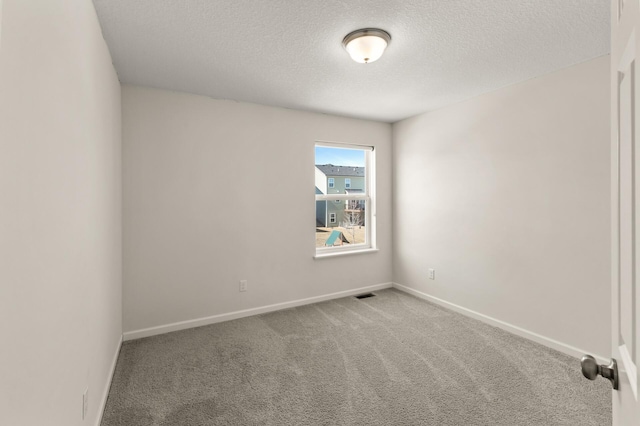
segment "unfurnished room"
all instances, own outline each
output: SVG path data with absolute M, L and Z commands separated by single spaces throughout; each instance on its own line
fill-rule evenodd
M 635 138 L 640 119 L 635 103 L 640 97 L 635 56 L 640 45 L 640 2 L 636 0 L 301 0 L 0 0 L 0 426 L 145 426 L 265 425 L 640 426 L 640 294 L 638 290 L 640 189 Z

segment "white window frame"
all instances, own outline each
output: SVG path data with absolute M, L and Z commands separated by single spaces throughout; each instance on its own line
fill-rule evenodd
M 351 179 L 349 178 L 345 178 L 345 189 L 351 189 Z
M 328 188 L 334 188 L 335 186 L 335 178 L 328 178 Z
M 316 201 L 358 200 L 364 201 L 365 205 L 365 243 L 355 244 L 347 244 L 339 246 L 329 247 L 316 247 L 316 253 L 315 258 L 332 257 L 337 255 L 363 253 L 377 251 L 376 240 L 376 214 L 375 191 L 375 151 L 373 146 L 356 144 L 316 141 L 316 146 L 335 148 L 363 150 L 365 154 L 365 186 L 363 194 L 315 194 Z
M 334 224 L 332 223 L 336 223 L 337 218 L 337 214 L 335 212 L 331 212 L 330 214 L 329 212 L 329 223 Z

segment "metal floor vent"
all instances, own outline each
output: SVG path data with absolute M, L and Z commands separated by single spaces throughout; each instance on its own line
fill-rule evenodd
M 372 293 L 364 293 L 366 294 L 356 295 L 355 298 L 359 299 L 363 299 L 376 296 Z

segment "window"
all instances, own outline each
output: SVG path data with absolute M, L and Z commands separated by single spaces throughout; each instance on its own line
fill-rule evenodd
M 375 181 L 374 168 L 374 147 L 359 145 L 317 142 L 315 149 L 315 166 L 316 234 L 316 257 L 364 250 L 375 249 L 375 195 L 373 190 Z

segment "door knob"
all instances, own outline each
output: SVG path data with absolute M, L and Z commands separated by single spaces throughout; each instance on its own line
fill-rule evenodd
M 581 365 L 582 373 L 588 380 L 595 380 L 599 375 L 610 380 L 614 390 L 618 390 L 619 388 L 618 374 L 617 363 L 615 359 L 612 359 L 608 365 L 599 365 L 593 356 L 589 355 L 584 355 L 581 359 Z

